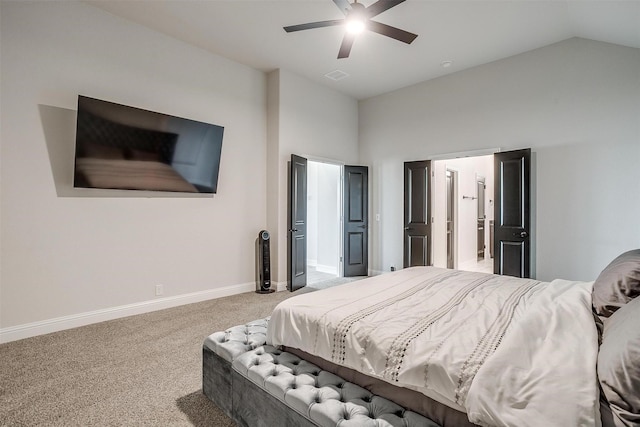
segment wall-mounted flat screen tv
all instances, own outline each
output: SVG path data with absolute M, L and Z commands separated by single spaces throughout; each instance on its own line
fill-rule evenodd
M 81 188 L 140 190 L 189 193 L 216 193 L 218 180 L 224 127 L 159 113 L 87 97 L 79 95 L 78 100 L 75 156 L 74 187 Z

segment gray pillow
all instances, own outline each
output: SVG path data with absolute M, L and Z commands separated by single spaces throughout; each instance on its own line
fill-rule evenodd
M 609 410 L 601 411 L 603 426 L 640 426 L 640 298 L 636 298 L 622 307 L 606 320 L 604 326 L 603 340 L 598 354 L 597 369 L 599 381 Z
M 600 274 L 594 283 L 592 296 L 593 300 L 593 305 L 597 314 L 604 317 L 608 317 L 621 307 L 640 294 L 640 249 L 636 249 L 622 254 L 613 260 Z

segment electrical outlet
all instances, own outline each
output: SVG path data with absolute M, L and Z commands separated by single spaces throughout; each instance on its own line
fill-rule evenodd
M 156 296 L 160 296 L 163 295 L 163 285 L 161 284 L 159 284 L 155 286 L 155 294 Z

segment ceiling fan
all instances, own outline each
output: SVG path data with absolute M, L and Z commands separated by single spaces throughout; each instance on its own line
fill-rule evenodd
M 379 0 L 367 7 L 363 5 L 356 0 L 352 3 L 347 0 L 332 0 L 345 15 L 344 19 L 331 20 L 288 26 L 284 27 L 285 32 L 292 32 L 323 27 L 345 25 L 347 30 L 343 39 L 338 55 L 338 59 L 344 58 L 348 57 L 357 34 L 366 29 L 408 44 L 410 44 L 418 35 L 372 20 L 372 18 L 393 7 L 405 1 L 406 0 Z

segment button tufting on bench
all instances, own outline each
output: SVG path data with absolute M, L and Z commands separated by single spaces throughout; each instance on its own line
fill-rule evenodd
M 231 362 L 239 355 L 262 346 L 266 343 L 266 334 L 269 318 L 265 318 L 248 323 L 245 325 L 235 326 L 223 331 L 214 333 L 205 339 L 204 345 L 219 356 L 228 361 Z
M 224 359 L 232 363 L 233 369 L 320 427 L 335 427 L 339 425 L 360 426 L 369 426 L 438 427 L 435 423 L 386 399 L 372 394 L 367 390 L 291 354 L 266 344 L 266 333 L 269 317 L 210 335 L 203 344 Z
M 287 352 L 283 352 L 266 344 L 262 349 L 265 354 L 257 355 L 260 349 L 251 350 L 237 357 L 232 364 L 234 369 L 304 416 L 320 426 L 335 427 L 348 420 L 349 425 L 361 426 L 437 426 L 419 414 L 408 411 L 393 402 L 372 394 L 368 391 L 329 372 L 321 370 L 317 367 Z M 254 363 L 257 356 L 260 364 Z M 406 414 L 412 414 L 407 419 Z

